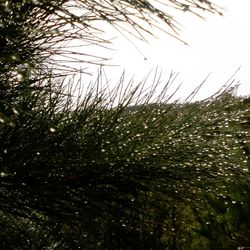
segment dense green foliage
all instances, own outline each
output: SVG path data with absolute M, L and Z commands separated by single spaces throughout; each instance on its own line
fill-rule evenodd
M 64 46 L 60 43 L 75 38 L 91 42 L 101 42 L 100 38 L 95 37 L 89 22 L 96 20 L 106 20 L 110 22 L 129 21 L 121 7 L 117 16 L 109 8 L 114 11 L 120 6 L 129 5 L 135 9 L 142 18 L 145 11 L 159 15 L 163 13 L 154 9 L 145 1 L 121 1 L 122 5 L 107 0 L 103 13 L 93 1 L 76 1 L 80 6 L 93 14 L 85 14 L 86 19 L 82 20 L 68 11 L 70 1 L 19 1 L 1 2 L 0 37 L 1 50 L 0 59 L 0 225 L 1 249 L 234 249 L 241 246 L 249 246 L 249 218 L 248 213 L 250 204 L 249 185 L 250 144 L 249 140 L 250 126 L 249 99 L 236 97 L 230 88 L 207 100 L 194 103 L 171 103 L 166 88 L 155 98 L 158 83 L 153 83 L 150 91 L 144 91 L 143 84 L 133 87 L 130 83 L 125 89 L 123 79 L 113 91 L 103 87 L 101 76 L 83 92 L 77 90 L 79 85 L 67 76 L 75 70 L 55 64 L 53 55 L 67 52 L 58 50 Z M 208 1 L 195 1 L 198 8 L 205 5 L 212 11 L 216 11 Z

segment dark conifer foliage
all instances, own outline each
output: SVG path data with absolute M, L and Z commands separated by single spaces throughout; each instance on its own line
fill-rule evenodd
M 249 189 L 248 158 L 249 134 L 247 101 L 230 95 L 230 89 L 200 103 L 171 103 L 166 88 L 155 98 L 158 82 L 152 83 L 151 90 L 145 91 L 142 84 L 135 87 L 130 84 L 124 87 L 124 77 L 114 90 L 103 89 L 101 76 L 85 92 L 77 91 L 79 85 L 83 84 L 80 78 L 78 83 L 68 76 L 77 72 L 65 64 L 68 59 L 77 60 L 65 44 L 73 39 L 81 39 L 85 42 L 101 44 L 107 42 L 97 35 L 92 22 L 103 20 L 117 27 L 123 22 L 133 26 L 137 35 L 143 28 L 141 21 L 154 25 L 153 15 L 164 21 L 174 36 L 177 29 L 173 18 L 147 1 L 20 1 L 1 1 L 0 10 L 0 157 L 0 225 L 1 249 L 167 249 L 186 249 L 186 244 L 192 245 L 194 250 L 198 231 L 204 234 L 207 216 L 206 201 L 209 201 L 209 209 L 216 209 L 218 199 L 224 204 L 237 198 L 237 191 L 229 189 L 234 185 L 242 192 Z M 219 9 L 208 1 L 166 1 L 172 6 L 183 11 L 205 10 L 219 13 Z M 241 235 L 229 235 L 238 239 L 245 245 L 244 236 L 249 229 L 246 224 Z M 250 203 L 246 195 L 237 199 L 242 211 L 247 210 L 240 202 Z M 191 228 L 185 228 L 184 222 L 188 222 Z M 215 220 L 217 228 L 224 228 Z M 82 11 L 81 15 L 77 14 L 76 7 Z M 56 55 L 65 58 L 59 62 Z M 94 55 L 89 63 L 95 63 Z M 166 85 L 173 80 L 172 75 Z

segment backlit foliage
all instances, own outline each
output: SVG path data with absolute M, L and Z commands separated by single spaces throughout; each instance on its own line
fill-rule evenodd
M 142 21 L 154 25 L 153 16 L 166 22 L 169 29 L 176 32 L 172 16 L 154 7 L 157 1 L 19 1 L 1 1 L 0 15 L 0 142 L 0 225 L 1 249 L 188 249 L 211 249 L 219 245 L 227 249 L 248 244 L 249 226 L 247 214 L 249 203 L 249 99 L 236 97 L 232 88 L 220 91 L 217 95 L 200 102 L 170 102 L 171 96 L 168 92 L 169 83 L 175 78 L 172 74 L 163 91 L 158 91 L 159 81 L 153 82 L 150 90 L 145 90 L 143 82 L 134 87 L 132 82 L 127 84 L 122 76 L 118 85 L 111 91 L 101 76 L 92 84 L 83 85 L 82 77 L 76 85 L 76 79 L 68 77 L 77 71 L 65 64 L 69 60 L 77 61 L 69 47 L 65 44 L 73 39 L 80 39 L 89 44 L 106 42 L 96 32 L 93 22 L 103 20 L 119 28 L 120 22 L 135 27 L 134 35 L 143 30 Z M 220 11 L 208 1 L 165 1 L 170 5 L 183 11 L 205 10 L 215 12 Z M 90 63 L 99 63 L 91 57 Z M 55 55 L 64 57 L 61 62 Z

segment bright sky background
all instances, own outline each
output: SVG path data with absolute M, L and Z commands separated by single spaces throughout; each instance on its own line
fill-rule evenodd
M 157 30 L 153 31 L 158 38 L 148 37 L 148 43 L 139 41 L 132 37 L 127 40 L 122 36 L 118 36 L 113 42 L 112 47 L 116 51 L 103 51 L 103 55 L 112 58 L 108 63 L 118 65 L 114 67 L 105 67 L 106 76 L 110 81 L 111 86 L 115 85 L 124 69 L 128 80 L 134 76 L 135 83 L 143 79 L 149 72 L 157 68 L 162 71 L 162 82 L 168 78 L 171 71 L 180 73 L 175 81 L 175 87 L 182 82 L 182 86 L 175 97 L 184 98 L 210 74 L 208 79 L 197 96 L 197 99 L 203 99 L 208 97 L 220 89 L 239 67 L 241 68 L 235 77 L 236 82 L 241 82 L 237 93 L 240 95 L 250 95 L 250 31 L 249 27 L 250 21 L 250 1 L 246 0 L 214 0 L 215 3 L 225 8 L 224 17 L 210 14 L 205 15 L 206 21 L 185 13 L 176 19 L 184 26 L 179 36 L 190 45 L 185 45 L 180 42 Z M 114 34 L 109 30 L 106 35 L 114 36 Z M 130 39 L 136 46 L 132 45 L 129 41 Z M 140 53 L 136 47 L 140 48 Z M 148 84 L 151 84 L 149 79 Z

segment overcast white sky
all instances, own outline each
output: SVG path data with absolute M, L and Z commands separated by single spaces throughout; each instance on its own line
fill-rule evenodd
M 139 41 L 132 37 L 126 38 L 112 31 L 106 30 L 106 26 L 103 27 L 107 32 L 105 37 L 117 37 L 111 46 L 115 51 L 102 50 L 101 55 L 105 56 L 112 59 L 107 63 L 118 65 L 114 67 L 108 66 L 104 68 L 108 79 L 111 86 L 115 86 L 123 71 L 125 70 L 127 82 L 133 77 L 136 83 L 143 79 L 150 71 L 157 68 L 162 71 L 162 85 L 168 78 L 171 71 L 180 73 L 174 83 L 173 89 L 182 82 L 182 86 L 176 95 L 176 98 L 185 98 L 190 93 L 210 74 L 208 79 L 197 95 L 196 99 L 203 99 L 208 97 L 219 90 L 232 75 L 241 67 L 235 77 L 236 82 L 241 82 L 238 91 L 238 95 L 250 95 L 250 16 L 249 12 L 250 8 L 250 1 L 246 0 L 214 0 L 214 2 L 225 9 L 223 17 L 216 15 L 209 14 L 205 15 L 206 21 L 186 13 L 177 17 L 177 20 L 184 26 L 179 36 L 188 43 L 188 46 L 170 37 L 164 33 L 156 30 L 152 32 L 159 38 L 147 37 L 148 43 Z M 88 69 L 93 73 L 97 72 L 97 67 Z M 100 48 L 93 52 L 100 54 Z M 130 39 L 135 45 L 135 46 L 129 41 Z M 89 80 L 93 80 L 93 75 Z M 150 78 L 148 83 L 150 86 Z
M 111 85 L 115 85 L 117 81 L 124 69 L 129 80 L 133 75 L 136 83 L 147 75 L 151 70 L 157 68 L 162 71 L 162 81 L 168 78 L 171 71 L 179 73 L 177 80 L 175 82 L 176 86 L 183 81 L 182 87 L 176 96 L 184 98 L 186 96 L 210 74 L 209 78 L 197 96 L 198 99 L 206 98 L 218 90 L 235 72 L 240 66 L 241 68 L 235 77 L 236 81 L 240 81 L 240 86 L 238 90 L 238 95 L 250 95 L 250 30 L 249 26 L 250 22 L 250 1 L 246 0 L 214 0 L 214 2 L 225 8 L 224 17 L 208 14 L 205 21 L 194 16 L 185 14 L 176 19 L 184 25 L 180 37 L 190 44 L 187 46 L 163 33 L 158 31 L 154 32 L 158 39 L 152 37 L 148 39 L 148 43 L 141 42 L 131 37 L 130 39 L 140 50 L 144 56 L 126 39 L 119 35 L 114 41 L 112 47 L 117 51 L 104 51 L 103 54 L 112 59 L 108 63 L 119 65 L 115 67 L 105 67 L 106 73 Z M 113 34 L 108 32 L 107 35 L 113 36 Z M 145 56 L 148 60 L 143 60 Z

